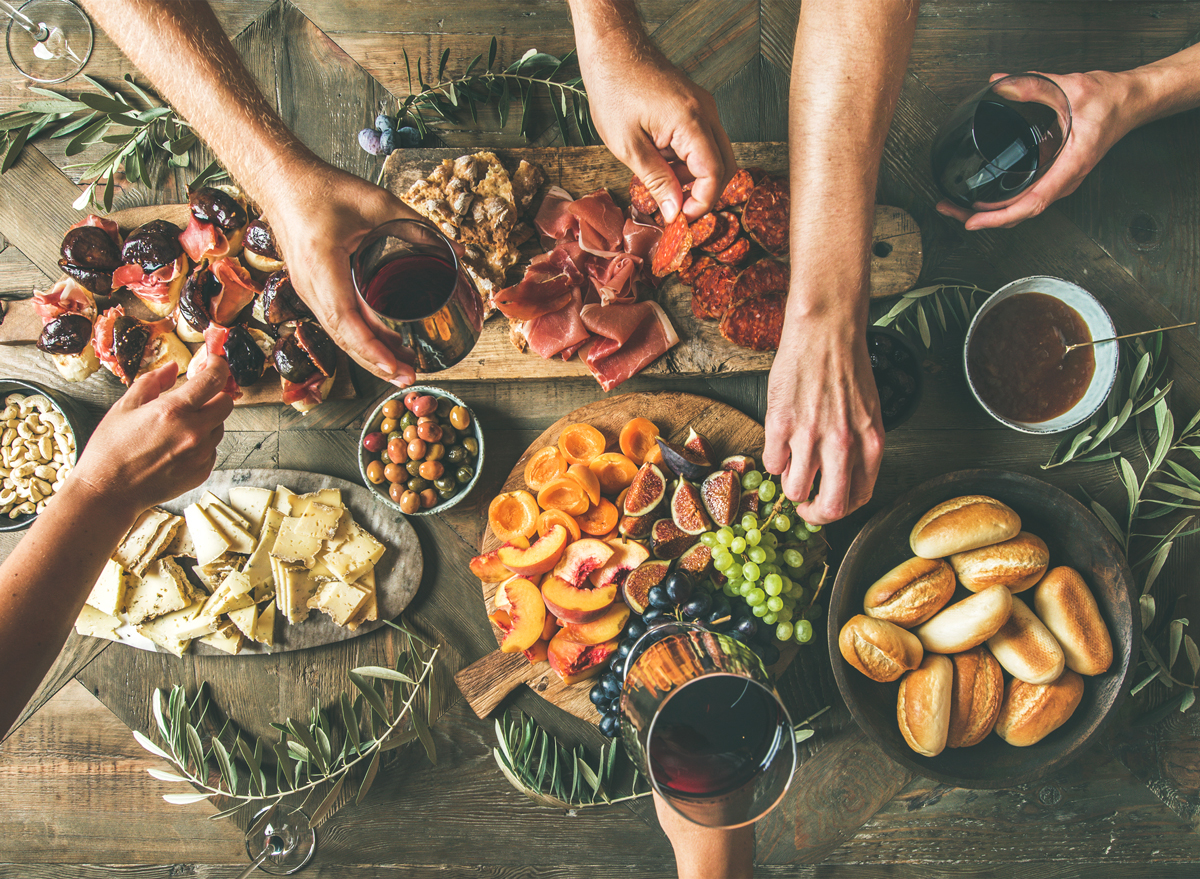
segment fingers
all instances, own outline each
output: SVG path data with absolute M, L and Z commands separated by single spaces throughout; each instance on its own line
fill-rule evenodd
M 644 133 L 638 132 L 632 145 L 632 152 L 624 161 L 648 189 L 658 205 L 666 223 L 673 222 L 682 206 L 682 188 L 669 163 Z
M 224 391 L 229 377 L 228 365 L 224 358 L 216 357 L 209 357 L 203 369 L 178 388 L 165 395 L 164 399 L 169 399 L 179 406 L 192 410 L 199 409 L 216 396 Z
M 849 512 L 852 465 L 849 459 L 849 450 L 843 447 L 832 449 L 825 446 L 820 464 L 821 480 L 817 495 L 810 500 L 796 502 L 796 511 L 807 521 L 816 524 L 825 524 L 840 519 Z
M 370 329 L 359 312 L 357 297 L 347 279 L 326 278 L 316 280 L 321 289 L 328 291 L 327 295 L 310 297 L 306 300 L 321 324 L 336 344 L 361 366 L 378 377 L 390 382 L 402 381 L 407 378 L 409 384 L 416 376 L 408 376 L 412 369 L 398 362 L 396 357 L 389 349 Z
M 178 375 L 178 364 L 171 362 L 162 367 L 143 374 L 137 378 L 126 392 L 123 398 L 124 402 L 133 407 L 137 407 L 155 400 L 165 391 L 172 387 Z
M 710 210 L 733 175 L 736 165 L 731 144 L 721 124 L 705 124 L 695 129 L 686 129 L 681 143 L 675 147 L 675 152 L 686 162 L 689 172 L 696 179 L 689 198 L 682 208 L 690 220 L 695 220 Z

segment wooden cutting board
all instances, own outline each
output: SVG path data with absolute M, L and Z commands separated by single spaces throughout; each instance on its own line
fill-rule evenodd
M 683 376 L 769 371 L 774 352 L 752 352 L 729 343 L 719 334 L 717 322 L 698 320 L 691 311 L 691 291 L 673 274 L 655 292 L 655 297 L 668 314 L 681 342 L 640 373 L 644 375 Z M 540 165 L 547 172 L 548 183 L 560 185 L 577 198 L 606 186 L 620 206 L 628 206 L 629 170 L 604 147 L 560 147 L 493 150 L 508 168 L 515 168 L 521 158 Z M 520 353 L 509 340 L 508 322 L 499 314 L 489 320 L 470 355 L 456 366 L 438 374 L 439 380 L 478 380 L 591 376 L 577 356 L 565 364 L 559 359 L 545 360 L 532 352 Z M 871 297 L 880 298 L 903 293 L 914 286 L 922 269 L 921 231 L 914 219 L 899 207 L 877 206 L 871 264 Z M 416 180 L 432 171 L 442 160 L 461 156 L 462 150 L 438 149 L 434 150 L 397 150 L 385 161 L 382 184 L 396 194 L 403 194 Z M 787 143 L 740 143 L 733 146 L 739 167 L 758 167 L 779 175 L 787 172 Z M 541 249 L 535 240 L 522 249 L 527 258 Z
M 690 425 L 709 439 L 719 459 L 732 454 L 749 454 L 759 462 L 764 442 L 762 425 L 728 405 L 691 394 L 662 392 L 614 396 L 582 407 L 559 419 L 534 441 L 517 462 L 500 491 L 505 492 L 525 488 L 523 474 L 526 461 L 539 449 L 556 443 L 564 426 L 582 422 L 596 427 L 608 440 L 608 450 L 617 452 L 617 437 L 622 426 L 635 416 L 651 419 L 665 438 L 682 442 Z M 531 665 L 522 653 L 506 654 L 497 650 L 457 673 L 455 679 L 471 707 L 481 719 L 489 715 L 510 692 L 523 683 L 560 708 L 588 722 L 598 723 L 599 717 L 587 695 L 594 680 L 568 686 L 543 662 Z M 817 569 L 824 564 L 828 548 L 821 532 L 807 542 L 804 571 Z M 781 658 L 771 669 L 776 676 L 790 663 L 799 647 L 794 641 L 781 646 Z M 488 614 L 496 610 L 493 601 L 498 583 L 484 583 L 481 587 Z M 482 538 L 481 552 L 489 551 L 502 543 L 488 526 Z M 499 643 L 502 637 L 498 628 L 492 627 Z
M 0 373 L 19 377 L 34 376 L 47 370 L 56 377 L 60 375 L 47 354 L 36 349 L 35 344 L 41 333 L 43 324 L 28 299 L 8 304 L 0 324 Z M 117 222 L 122 235 L 153 219 L 164 219 L 184 229 L 190 219 L 188 204 L 137 207 L 115 212 L 108 216 Z M 234 404 L 240 406 L 271 404 L 282 404 L 282 391 L 278 376 L 273 368 L 268 368 L 263 378 L 253 386 L 243 388 L 243 396 Z M 334 386 L 326 400 L 357 398 L 347 356 L 339 350 Z M 113 297 L 125 308 L 126 314 L 145 320 L 157 319 L 136 296 L 123 289 Z M 97 384 L 109 385 L 118 396 L 124 389 L 119 380 L 106 369 L 101 369 L 80 384 L 89 388 Z M 201 345 L 193 344 L 186 346 L 194 352 Z

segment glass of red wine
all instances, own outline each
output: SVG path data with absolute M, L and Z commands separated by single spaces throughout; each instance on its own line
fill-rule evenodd
M 953 205 L 973 211 L 997 210 L 1007 206 L 1045 174 L 1059 154 L 1070 134 L 1072 118 L 1070 102 L 1058 84 L 1040 74 L 1022 73 L 996 80 L 957 107 L 936 134 L 931 153 L 933 178 L 941 192 Z
M 461 361 L 472 349 L 482 329 L 483 313 L 481 298 L 463 269 L 452 245 L 434 226 L 419 220 L 397 219 L 377 227 L 368 234 L 351 258 L 352 280 L 373 324 L 396 337 L 415 353 L 415 368 L 421 372 L 434 372 L 446 369 Z
M 677 812 L 695 823 L 714 828 L 737 828 L 757 821 L 779 803 L 789 787 L 797 759 L 791 718 L 776 693 L 757 654 L 733 637 L 690 623 L 666 623 L 651 627 L 634 645 L 625 664 L 625 681 L 621 700 L 623 741 L 628 753 L 656 790 Z

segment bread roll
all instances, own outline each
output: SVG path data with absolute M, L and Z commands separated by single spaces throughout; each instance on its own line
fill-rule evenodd
M 954 498 L 936 506 L 921 517 L 910 533 L 910 545 L 915 555 L 925 558 L 940 558 L 1001 542 L 1016 536 L 1020 530 L 1020 518 L 1011 508 L 992 498 L 978 495 Z
M 51 358 L 60 373 L 66 381 L 74 382 L 86 379 L 100 368 L 100 363 L 94 348 L 93 342 L 89 341 L 80 354 L 50 354 Z
M 1016 678 L 1027 683 L 1038 685 L 1052 682 L 1060 676 L 1064 667 L 1064 653 L 1058 642 L 1037 616 L 1021 599 L 1014 597 L 1012 601 L 1012 612 L 1006 623 L 987 641 L 989 649 L 1004 669 Z
M 1018 747 L 1026 747 L 1037 743 L 1066 722 L 1081 702 L 1084 690 L 1083 678 L 1067 669 L 1057 680 L 1049 684 L 1034 685 L 1015 679 L 1008 680 L 1004 701 L 994 728 L 996 733 L 1009 744 Z
M 921 644 L 913 634 L 887 621 L 874 619 L 863 615 L 855 615 L 844 625 L 839 635 L 839 648 L 846 661 L 872 680 L 886 683 L 895 680 L 905 672 L 918 667 L 923 655 Z
M 978 646 L 968 651 L 952 656 L 954 674 L 947 745 L 952 748 L 969 747 L 979 743 L 991 732 L 1003 702 L 1004 694 L 1004 680 L 1000 665 L 984 646 Z
M 928 757 L 937 756 L 946 746 L 949 726 L 954 672 L 952 663 L 948 657 L 936 654 L 927 654 L 917 669 L 908 673 L 901 681 L 897 699 L 897 717 L 900 730 L 906 741 L 914 751 Z
M 1048 572 L 1038 585 L 1034 595 L 1034 604 L 1037 614 L 1061 646 L 1067 667 L 1082 675 L 1098 675 L 1108 670 L 1113 660 L 1113 648 L 1112 641 L 1095 599 L 1080 574 L 1070 567 L 1060 566 Z
M 947 607 L 917 629 L 915 633 L 926 651 L 947 654 L 958 653 L 975 647 L 992 637 L 1007 621 L 1012 608 L 1013 596 L 1005 586 L 993 586 Z
M 1032 588 L 1041 578 L 1048 567 L 1049 552 L 1045 542 L 1035 535 L 1022 531 L 1015 537 L 1000 543 L 952 555 L 949 562 L 963 586 L 974 593 L 996 584 L 1007 586 L 1014 594 Z
M 910 628 L 928 620 L 950 600 L 955 590 L 955 577 L 947 561 L 922 559 L 918 557 L 906 561 L 883 576 L 869 588 L 864 599 L 864 609 L 867 616 L 892 622 L 904 628 Z
M 150 344 L 151 357 L 149 362 L 143 365 L 138 374 L 140 375 L 163 366 L 170 362 L 177 364 L 179 380 L 185 376 L 193 355 L 173 332 L 166 332 L 154 338 Z

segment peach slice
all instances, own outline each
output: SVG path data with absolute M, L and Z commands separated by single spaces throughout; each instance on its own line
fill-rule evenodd
M 499 549 L 506 547 L 510 547 L 518 549 L 527 549 L 530 541 L 522 535 L 518 535 L 500 547 L 473 557 L 469 563 L 469 567 L 473 574 L 484 582 L 500 582 L 512 576 L 512 572 L 502 564 L 499 558 Z
M 601 496 L 601 487 L 597 474 L 588 467 L 581 464 L 572 464 L 567 471 L 567 477 L 576 481 L 584 490 L 589 500 L 592 505 L 598 504 Z
M 488 617 L 505 633 L 500 645 L 500 651 L 507 653 L 521 652 L 530 648 L 540 639 L 545 623 L 545 606 L 541 599 L 538 587 L 528 580 L 519 577 L 515 577 L 500 586 L 497 592 L 497 605 L 503 607 Z M 504 616 L 508 617 L 506 626 Z
M 561 626 L 557 618 L 551 613 L 547 613 L 545 617 L 545 622 L 541 636 L 541 640 L 549 641 L 556 633 Z
M 599 587 L 593 587 L 585 579 L 586 587 L 577 587 L 551 574 L 542 583 L 541 597 L 546 608 L 560 620 L 566 623 L 587 623 L 601 617 L 616 598 L 618 587 L 615 583 Z
M 630 610 L 623 602 L 614 602 L 602 616 L 591 622 L 577 624 L 571 623 L 563 628 L 564 637 L 582 644 L 595 645 L 619 638 L 630 615 Z
M 523 651 L 524 654 L 531 665 L 547 659 L 547 655 L 549 639 L 541 639 L 531 647 Z
M 611 559 L 615 551 L 613 547 L 596 538 L 583 538 L 572 543 L 568 546 L 553 570 L 554 576 L 577 588 L 583 586 L 592 572 L 603 567 Z
M 547 534 L 525 549 L 508 546 L 501 547 L 498 551 L 499 560 L 510 572 L 523 576 L 542 575 L 556 566 L 568 545 L 569 533 L 566 527 L 558 523 L 550 528 Z
M 547 649 L 549 665 L 558 674 L 565 684 L 572 684 L 589 679 L 601 673 L 616 650 L 618 643 L 615 639 L 596 645 L 581 644 L 564 636 L 565 628 L 550 641 Z
M 650 551 L 640 543 L 618 538 L 607 543 L 615 551 L 606 564 L 592 573 L 588 578 L 595 587 L 623 583 L 629 572 L 635 569 L 650 557 Z

